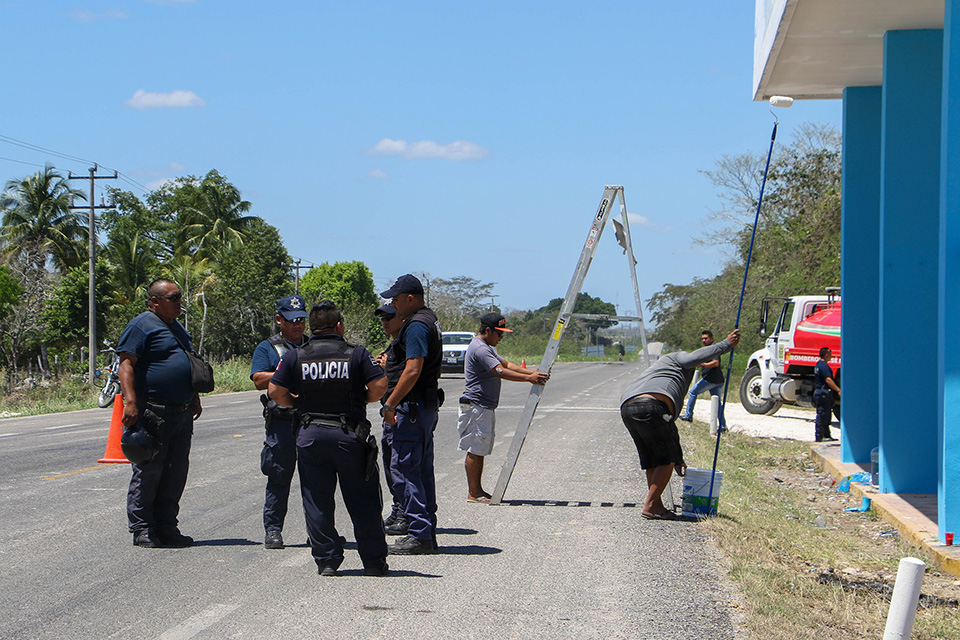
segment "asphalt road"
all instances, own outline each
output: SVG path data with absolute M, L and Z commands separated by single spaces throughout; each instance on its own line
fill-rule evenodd
M 456 399 L 462 390 L 463 376 L 445 376 L 441 381 L 447 395 L 436 434 L 440 551 L 432 556 L 390 557 L 391 575 L 385 578 L 363 577 L 346 511 L 338 506 L 340 531 L 350 540 L 340 578 L 319 578 L 307 547 L 296 479 L 283 538 L 291 545 L 280 551 L 264 550 L 261 510 L 265 480 L 258 469 L 263 428 L 256 391 L 205 397 L 203 416 L 196 422 L 189 481 L 181 505 L 181 529 L 198 541 L 192 549 L 136 549 L 126 529 L 125 493 L 130 474 L 128 465 L 97 465 L 104 452 L 111 411 L 101 409 L 0 421 L 0 638 L 380 638 L 733 638 L 738 634 L 729 616 L 731 594 L 707 538 L 695 522 L 655 522 L 639 518 L 643 492 L 635 449 L 618 416 L 619 392 L 640 372 L 633 363 L 576 363 L 555 366 L 502 506 L 467 504 L 462 452 L 456 452 Z M 497 445 L 486 463 L 485 488 L 492 491 L 530 386 L 506 382 L 498 416 Z

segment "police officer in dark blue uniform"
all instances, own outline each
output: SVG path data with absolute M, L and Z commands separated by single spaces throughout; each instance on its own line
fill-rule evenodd
M 282 531 L 287 510 L 290 487 L 296 467 L 296 443 L 293 431 L 293 410 L 278 406 L 265 395 L 260 398 L 264 405 L 264 413 L 266 433 L 261 458 L 261 471 L 267 478 L 263 515 L 265 534 L 264 546 L 268 549 L 284 549 Z M 282 298 L 278 303 L 275 319 L 280 331 L 258 345 L 253 355 L 250 376 L 257 389 L 266 390 L 283 354 L 306 343 L 307 339 L 304 335 L 305 323 L 308 316 L 304 299 L 297 294 Z
M 191 348 L 190 337 L 177 319 L 181 312 L 181 292 L 175 283 L 166 279 L 157 279 L 148 286 L 148 310 L 131 320 L 122 333 L 116 350 L 120 358 L 119 375 L 124 401 L 122 422 L 125 429 L 133 428 L 144 418 L 147 408 L 157 417 L 161 447 L 154 458 L 142 464 L 132 464 L 132 474 L 127 497 L 128 527 L 133 536 L 133 544 L 140 547 L 189 547 L 194 539 L 181 533 L 178 527 L 179 502 L 186 484 L 194 421 L 202 412 L 199 396 L 192 387 L 190 362 L 183 348 Z
M 832 411 L 835 401 L 834 393 L 840 398 L 840 388 L 834 379 L 834 375 L 829 363 L 832 357 L 832 350 L 828 347 L 822 347 L 819 352 L 820 358 L 815 367 L 815 389 L 813 395 L 814 404 L 816 408 L 815 427 L 815 438 L 816 442 L 827 441 L 834 441 L 837 439 L 832 437 L 830 428 Z
M 343 315 L 333 302 L 323 300 L 312 308 L 309 316 L 312 338 L 306 345 L 286 352 L 269 384 L 269 396 L 281 406 L 297 408 L 298 429 L 296 438 L 300 481 L 307 528 L 313 555 L 322 576 L 335 576 L 343 558 L 343 544 L 335 526 L 334 495 L 338 480 L 346 507 L 353 523 L 358 551 L 364 566 L 364 575 L 382 576 L 387 573 L 385 532 L 381 518 L 382 501 L 377 463 L 376 439 L 370 435 L 370 423 L 366 418 L 366 404 L 380 399 L 386 390 L 386 377 L 367 349 L 344 342 Z
M 388 395 L 382 409 L 383 420 L 393 428 L 393 465 L 403 480 L 403 503 L 407 534 L 389 547 L 391 554 L 411 555 L 431 553 L 437 549 L 436 531 L 437 519 L 436 487 L 434 471 L 434 432 L 438 419 L 438 409 L 443 399 L 438 384 L 441 371 L 442 347 L 442 332 L 435 313 L 425 306 L 422 283 L 410 273 L 399 277 L 392 287 L 379 295 L 384 298 L 392 298 L 392 305 L 405 319 L 404 325 L 391 346 L 392 354 L 387 363 Z

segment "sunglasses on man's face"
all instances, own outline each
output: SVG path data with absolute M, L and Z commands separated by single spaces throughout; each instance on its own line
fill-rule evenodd
M 387 315 L 385 314 L 380 316 L 381 322 L 388 322 L 392 320 L 396 315 L 396 314 L 391 315 Z
M 172 302 L 177 302 L 181 300 L 182 296 L 182 292 L 175 293 L 163 296 L 153 296 L 159 299 L 164 299 L 168 300 Z

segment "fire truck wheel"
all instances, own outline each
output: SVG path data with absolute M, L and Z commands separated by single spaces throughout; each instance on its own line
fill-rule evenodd
M 739 392 L 741 404 L 746 409 L 748 413 L 760 415 L 772 415 L 782 406 L 782 402 L 774 400 L 766 400 L 760 397 L 761 389 L 761 375 L 759 367 L 753 366 L 746 371 L 741 381 Z

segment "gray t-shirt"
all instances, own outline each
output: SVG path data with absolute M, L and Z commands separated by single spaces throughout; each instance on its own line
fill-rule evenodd
M 690 353 L 679 351 L 661 357 L 626 388 L 621 397 L 621 406 L 628 400 L 638 395 L 652 393 L 658 393 L 671 397 L 676 411 L 683 406 L 683 400 L 690 386 L 696 367 L 705 362 L 715 359 L 720 355 L 729 352 L 732 348 L 728 340 L 723 341 L 702 348 Z
M 465 386 L 464 397 L 473 403 L 489 409 L 494 409 L 498 406 L 501 387 L 501 378 L 494 373 L 493 369 L 502 363 L 503 359 L 499 356 L 494 348 L 477 335 L 473 338 L 466 351 L 465 360 Z

